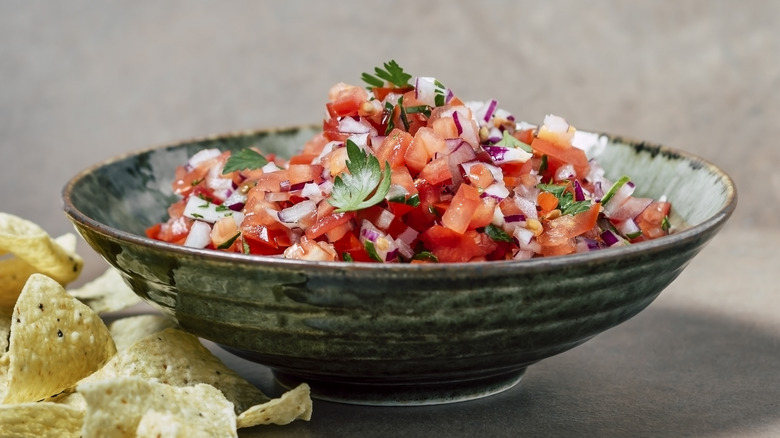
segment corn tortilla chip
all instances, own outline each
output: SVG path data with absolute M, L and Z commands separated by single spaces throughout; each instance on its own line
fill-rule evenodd
M 188 386 L 204 383 L 215 387 L 224 393 L 226 398 L 234 404 L 237 414 L 256 404 L 268 402 L 270 398 L 227 366 L 200 343 L 198 338 L 177 328 L 170 328 L 145 337 L 114 356 L 105 366 L 95 373 L 85 378 L 83 382 L 91 382 L 124 376 L 131 376 L 158 380 L 163 383 L 175 386 Z
M 312 402 L 310 396 L 310 387 L 305 383 L 285 393 L 279 398 L 274 399 L 262 404 L 254 406 L 243 412 L 237 417 L 237 428 L 243 428 L 270 424 L 283 425 L 288 424 L 298 419 L 308 421 L 311 419 L 312 409 Z
M 176 327 L 177 323 L 173 318 L 160 314 L 143 314 L 122 318 L 111 322 L 108 327 L 116 345 L 118 351 L 123 351 L 137 341 L 145 337 L 171 327 Z
M 173 414 L 154 411 L 149 411 L 141 418 L 136 431 L 136 437 L 144 437 L 155 438 L 159 437 L 174 438 L 210 438 L 206 431 L 194 429 L 185 422 Z
M 10 334 L 11 318 L 11 312 L 6 312 L 0 308 L 0 356 L 7 350 L 8 346 L 8 339 Z
M 78 384 L 77 391 L 83 395 L 88 406 L 83 425 L 82 434 L 84 438 L 99 437 L 104 438 L 135 437 L 136 431 L 144 416 L 150 411 L 173 415 L 194 430 L 199 430 L 210 437 L 237 437 L 236 426 L 236 418 L 232 405 L 219 390 L 210 385 L 202 384 L 184 387 L 177 387 L 141 377 L 121 377 L 112 379 Z
M 74 438 L 80 438 L 84 412 L 69 406 L 45 402 L 38 403 L 26 403 L 11 405 L 0 405 L 0 436 L 5 437 L 26 438 L 51 437 Z
M 98 313 L 106 313 L 118 311 L 141 302 L 140 297 L 134 293 L 130 287 L 126 284 L 118 270 L 112 267 L 106 270 L 102 275 L 78 288 L 69 289 L 68 292 L 75 297 Z
M 50 243 L 36 246 L 39 250 L 53 252 L 47 257 L 36 259 L 32 254 L 25 254 L 25 258 L 15 253 L 23 251 L 17 251 L 14 247 L 2 244 L 3 239 L 8 240 L 10 228 L 3 230 L 0 223 L 0 311 L 4 310 L 8 312 L 12 310 L 18 296 L 30 275 L 36 273 L 53 274 L 57 271 L 64 271 L 64 276 L 60 275 L 61 284 L 65 284 L 76 279 L 80 273 L 83 264 L 82 260 L 76 253 L 76 236 L 71 233 L 66 234 L 50 241 L 48 235 L 40 235 L 32 240 L 45 241 Z M 1 219 L 4 213 L 0 213 Z
M 0 399 L 5 404 L 40 401 L 73 387 L 80 380 L 101 367 L 117 352 L 107 327 L 95 312 L 68 294 L 58 282 L 42 274 L 33 274 L 28 280 L 20 295 L 13 312 L 7 357 L 8 362 L 6 392 Z

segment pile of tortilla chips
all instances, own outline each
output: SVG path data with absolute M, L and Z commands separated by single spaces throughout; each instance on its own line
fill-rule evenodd
M 156 314 L 132 316 L 106 324 L 98 313 L 117 311 L 138 301 L 114 269 L 78 289 L 66 290 L 65 286 L 78 277 L 84 261 L 75 253 L 76 237 L 70 234 L 54 239 L 35 224 L 12 215 L 0 213 L 0 436 L 29 437 L 48 436 L 71 437 L 238 437 L 238 429 L 264 424 L 287 424 L 295 420 L 310 420 L 312 409 L 309 387 L 303 384 L 275 399 L 271 399 L 220 361 L 194 336 L 179 329 L 172 319 Z

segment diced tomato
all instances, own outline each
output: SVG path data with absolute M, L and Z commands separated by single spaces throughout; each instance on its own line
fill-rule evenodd
M 289 229 L 277 222 L 276 224 L 265 224 L 265 221 L 258 215 L 247 215 L 241 225 L 242 238 L 249 248 L 249 252 L 253 254 L 269 255 L 280 254 L 293 243 L 289 233 Z
M 488 236 L 475 230 L 469 230 L 462 234 L 443 226 L 438 225 L 434 225 L 420 234 L 420 239 L 426 248 L 436 256 L 439 262 L 467 262 L 477 257 L 483 257 L 495 250 L 498 246 Z
M 402 166 L 406 163 L 404 156 L 413 138 L 410 134 L 395 127 L 384 139 L 375 154 L 378 160 L 383 166 L 385 162 L 390 164 L 391 168 L 397 168 Z
M 473 213 L 468 225 L 468 229 L 475 229 L 482 228 L 488 225 L 493 221 L 495 209 L 497 205 L 497 201 L 495 198 L 489 197 L 480 198 L 480 203 L 476 210 Z
M 576 249 L 574 242 L 574 237 L 581 235 L 595 227 L 600 211 L 600 203 L 595 203 L 587 211 L 572 215 L 570 214 L 562 215 L 557 218 L 543 222 L 544 232 L 536 238 L 542 246 L 542 255 L 561 255 L 571 253 Z
M 661 201 L 655 201 L 648 206 L 636 219 L 637 224 L 642 231 L 643 237 L 647 239 L 654 239 L 665 235 L 668 233 L 664 228 L 664 224 L 665 218 L 667 218 L 671 208 L 671 204 L 669 202 Z
M 433 121 L 431 125 L 430 125 L 434 132 L 442 138 L 446 139 L 451 138 L 458 138 L 459 136 L 458 130 L 453 118 L 450 115 L 445 117 L 441 117 Z
M 440 184 L 452 179 L 452 175 L 450 170 L 447 156 L 441 156 L 443 157 L 436 158 L 430 161 L 422 170 L 419 174 L 418 177 L 433 185 Z
M 459 188 L 446 211 L 442 217 L 442 225 L 460 234 L 464 233 L 467 229 L 475 213 L 482 203 L 477 189 L 470 185 L 466 184 L 461 184 Z
M 212 245 L 216 248 L 223 249 L 230 251 L 237 251 L 238 243 L 236 236 L 240 234 L 239 228 L 232 216 L 228 216 L 221 219 L 214 223 L 210 236 Z M 232 238 L 233 242 L 229 243 Z
M 356 116 L 362 104 L 368 100 L 368 93 L 362 87 L 354 86 L 348 86 L 337 91 L 333 99 L 325 105 L 331 117 Z
M 531 143 L 531 147 L 538 153 L 546 155 L 550 158 L 559 160 L 565 163 L 571 164 L 573 166 L 578 178 L 582 178 L 586 177 L 589 171 L 590 167 L 588 160 L 583 150 L 570 145 L 563 145 L 550 142 L 537 137 Z
M 557 207 L 559 202 L 557 197 L 553 193 L 543 191 L 538 194 L 537 199 L 537 204 L 540 209 L 539 214 L 545 215 L 549 213 Z
M 366 251 L 363 245 L 357 237 L 352 233 L 348 233 L 340 239 L 334 242 L 334 247 L 341 259 L 344 260 L 344 254 L 348 254 L 354 262 L 369 262 L 373 261 Z
M 323 134 L 328 141 L 337 141 L 344 142 L 350 136 L 347 134 L 339 131 L 339 122 L 338 118 L 333 117 L 323 120 Z
M 345 147 L 341 147 L 334 150 L 322 157 L 321 162 L 325 169 L 329 170 L 331 176 L 335 176 L 346 170 L 346 163 L 348 159 L 347 149 Z
M 315 223 L 306 229 L 305 234 L 309 239 L 315 239 L 341 226 L 350 222 L 355 216 L 355 212 L 343 212 L 341 213 L 334 213 L 322 216 L 317 219 Z M 340 236 L 335 239 L 338 240 Z
M 290 185 L 292 185 L 311 182 L 318 183 L 322 181 L 323 165 L 299 164 L 289 164 L 287 171 L 287 175 Z
M 467 176 L 470 184 L 479 189 L 484 189 L 491 185 L 495 180 L 492 173 L 485 165 L 479 163 L 470 167 L 466 176 Z

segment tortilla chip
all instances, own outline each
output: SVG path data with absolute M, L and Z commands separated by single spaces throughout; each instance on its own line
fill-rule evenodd
M 6 312 L 0 309 L 0 356 L 7 350 L 8 346 L 8 339 L 10 334 L 11 320 L 11 312 Z
M 266 425 L 270 424 L 283 425 L 288 424 L 298 419 L 308 421 L 311 419 L 312 411 L 312 402 L 310 396 L 310 387 L 305 383 L 285 393 L 279 398 L 271 400 L 263 404 L 254 406 L 243 412 L 237 417 L 237 428 L 243 428 L 252 427 L 258 425 Z
M 101 367 L 117 352 L 107 327 L 95 312 L 68 294 L 58 282 L 42 274 L 33 274 L 28 280 L 20 295 L 13 312 L 9 342 L 6 393 L 0 397 L 0 401 L 7 404 L 40 401 L 73 387 L 80 380 Z
M 96 313 L 106 313 L 118 311 L 136 304 L 142 301 L 125 282 L 117 269 L 110 267 L 102 275 L 78 288 L 68 290 L 69 293 L 79 300 L 93 309 Z
M 256 387 L 233 371 L 201 344 L 198 338 L 177 328 L 168 328 L 158 333 L 145 337 L 117 354 L 100 370 L 84 379 L 84 382 L 92 382 L 124 376 L 131 376 L 158 380 L 163 383 L 175 386 L 189 386 L 204 383 L 216 387 L 224 393 L 226 398 L 234 404 L 237 414 L 256 404 L 269 402 L 270 398 Z
M 76 390 L 83 395 L 88 406 L 83 425 L 82 434 L 83 438 L 100 437 L 134 437 L 144 415 L 151 411 L 173 416 L 193 430 L 201 431 L 203 436 L 216 437 L 237 437 L 236 426 L 236 418 L 232 405 L 219 390 L 209 385 L 201 384 L 184 387 L 177 387 L 139 377 L 120 377 L 112 379 L 79 384 Z
M 211 438 L 205 431 L 197 430 L 193 428 L 173 414 L 154 411 L 149 411 L 141 418 L 136 431 L 136 437 L 145 437 L 156 438 L 160 437 L 173 438 Z
M 42 273 L 51 277 L 64 285 L 76 279 L 80 273 L 83 265 L 83 260 L 76 253 L 76 236 L 70 232 L 53 240 L 35 224 L 0 212 L 0 310 L 11 311 L 28 278 L 35 273 Z M 20 223 L 20 227 L 10 225 Z M 18 233 L 23 235 L 15 235 L 11 233 Z
M 119 319 L 107 325 L 115 343 L 118 351 L 123 351 L 137 341 L 152 334 L 157 333 L 171 327 L 176 327 L 177 323 L 173 318 L 159 314 L 144 314 Z
M 0 405 L 0 436 L 4 437 L 27 438 L 35 438 L 47 436 L 53 437 L 72 438 L 80 438 L 84 412 L 69 406 L 45 402 L 39 403 L 26 403 L 11 405 Z

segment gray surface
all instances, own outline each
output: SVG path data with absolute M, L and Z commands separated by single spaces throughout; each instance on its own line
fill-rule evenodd
M 741 202 L 728 228 L 657 301 L 633 320 L 572 351 L 532 368 L 520 388 L 481 402 L 427 409 L 369 409 L 320 404 L 311 423 L 269 430 L 303 436 L 389 435 L 412 428 L 420 435 L 531 435 L 780 436 L 778 362 L 780 319 L 774 310 L 780 307 L 776 284 L 768 279 L 778 260 L 780 197 L 780 149 L 775 145 L 780 137 L 780 1 L 678 1 L 427 2 L 196 1 L 34 2 L 0 0 L 0 210 L 34 220 L 55 235 L 73 230 L 60 211 L 59 190 L 69 177 L 97 161 L 131 150 L 213 133 L 320 121 L 328 87 L 338 81 L 359 83 L 359 74 L 392 57 L 415 74 L 434 75 L 467 99 L 495 98 L 520 117 L 537 122 L 546 112 L 562 115 L 578 127 L 621 134 L 688 150 L 720 165 L 736 179 Z M 96 275 L 105 265 L 81 245 L 87 264 L 84 280 Z

